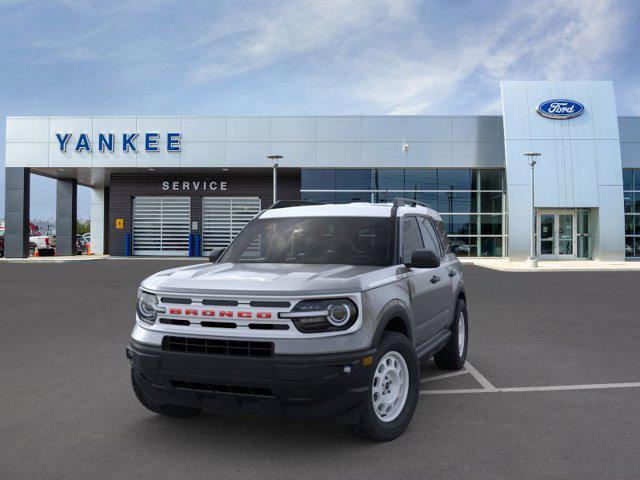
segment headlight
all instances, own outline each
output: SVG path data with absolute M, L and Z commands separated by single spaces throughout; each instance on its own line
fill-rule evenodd
M 153 294 L 145 292 L 141 289 L 138 290 L 136 309 L 138 316 L 144 322 L 151 324 L 155 323 L 158 313 L 161 309 L 158 304 L 158 298 Z
M 328 299 L 326 300 L 305 300 L 298 303 L 291 312 L 285 312 L 278 314 L 282 318 L 290 318 L 298 330 L 304 333 L 313 333 L 346 330 L 354 324 L 358 315 L 357 307 L 350 299 Z

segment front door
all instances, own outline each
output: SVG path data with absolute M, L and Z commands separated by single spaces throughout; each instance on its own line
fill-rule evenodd
M 537 249 L 538 255 L 541 260 L 570 260 L 576 258 L 576 236 L 577 232 L 576 215 L 576 211 L 546 211 L 542 210 L 537 213 Z

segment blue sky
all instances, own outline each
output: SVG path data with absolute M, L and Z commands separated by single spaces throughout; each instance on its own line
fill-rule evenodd
M 157 114 L 500 114 L 499 83 L 501 79 L 606 79 L 615 81 L 619 115 L 640 115 L 640 2 L 590 0 L 464 1 L 449 0 L 435 1 L 389 0 L 200 1 L 133 0 L 127 2 L 78 0 L 46 1 L 0 0 L 0 114 L 3 118 L 0 134 L 0 163 L 4 166 L 5 117 L 10 115 Z M 32 175 L 32 218 L 49 218 L 55 213 L 55 184 Z M 89 193 L 83 188 L 79 197 L 79 216 L 89 217 Z M 4 212 L 4 168 L 0 170 L 0 218 Z

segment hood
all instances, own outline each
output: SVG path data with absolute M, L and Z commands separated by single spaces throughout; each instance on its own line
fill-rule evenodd
M 244 295 L 248 294 L 295 295 L 349 293 L 359 292 L 370 288 L 371 283 L 394 274 L 396 267 L 335 265 L 293 264 L 227 263 L 220 264 L 201 264 L 163 271 L 156 274 L 143 281 L 142 286 L 150 290 L 171 292 L 215 294 L 219 293 Z

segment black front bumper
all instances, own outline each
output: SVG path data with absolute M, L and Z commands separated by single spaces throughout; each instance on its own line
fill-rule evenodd
M 367 396 L 373 366 L 371 362 L 363 362 L 364 357 L 375 356 L 376 350 L 325 355 L 276 355 L 268 358 L 214 355 L 165 351 L 160 347 L 145 345 L 132 341 L 127 349 L 127 355 L 137 376 L 139 385 L 147 396 L 155 403 L 217 410 L 280 414 L 289 416 L 309 418 L 332 418 L 342 423 L 356 423 Z

